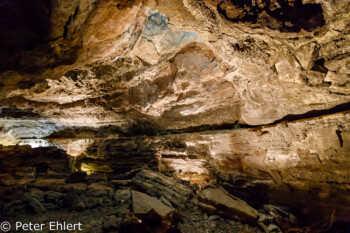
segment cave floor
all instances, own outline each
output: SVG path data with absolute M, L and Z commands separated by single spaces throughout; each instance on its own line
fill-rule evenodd
M 84 232 L 214 232 L 346 232 L 348 226 L 346 222 L 337 220 L 346 218 L 348 211 L 344 199 L 347 195 L 321 199 L 316 189 L 296 190 L 287 185 L 279 184 L 270 176 L 255 174 L 255 178 L 240 174 L 236 172 L 221 174 L 224 168 L 214 164 L 205 152 L 205 146 L 193 150 L 190 143 L 184 139 L 189 137 L 196 141 L 200 137 L 212 136 L 213 132 L 171 135 L 128 137 L 111 136 L 107 138 L 63 138 L 48 139 L 49 146 L 33 148 L 27 145 L 5 146 L 0 147 L 1 170 L 0 175 L 1 217 L 15 226 L 15 222 L 30 223 L 46 223 L 43 232 L 49 232 L 47 227 L 50 221 L 58 221 L 70 223 L 81 223 Z M 214 135 L 222 135 L 230 131 L 219 130 Z

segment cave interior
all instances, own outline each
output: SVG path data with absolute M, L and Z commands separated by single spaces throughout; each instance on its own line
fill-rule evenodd
M 350 1 L 306 0 L 0 0 L 0 230 L 6 232 L 43 232 L 196 233 L 259 232 L 314 233 L 350 233 Z M 71 228 L 51 228 L 49 221 L 71 224 Z

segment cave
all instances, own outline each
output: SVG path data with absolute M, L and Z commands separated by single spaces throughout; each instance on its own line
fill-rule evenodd
M 349 1 L 302 0 L 2 0 L 0 7 L 0 232 L 169 233 L 283 233 L 350 233 L 350 30 Z

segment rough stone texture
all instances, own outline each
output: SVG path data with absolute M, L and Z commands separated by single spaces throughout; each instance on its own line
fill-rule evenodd
M 156 198 L 140 192 L 135 191 L 131 191 L 132 193 L 133 206 L 133 210 L 136 216 L 144 217 L 149 218 L 163 218 L 161 219 L 169 218 L 174 209 L 171 208 L 162 203 L 161 201 Z M 154 210 L 155 214 L 151 213 Z M 150 216 L 153 214 L 155 216 Z
M 254 26 L 242 19 L 232 23 L 216 10 L 215 1 L 196 1 L 146 2 L 136 1 L 116 6 L 110 1 L 93 2 L 89 1 L 77 1 L 63 2 L 52 4 L 51 25 L 48 37 L 57 39 L 53 43 L 63 40 L 66 45 L 52 45 L 59 55 L 76 47 L 75 59 L 71 65 L 59 65 L 57 58 L 49 58 L 57 62 L 35 79 L 12 71 L 2 72 L 2 106 L 12 104 L 21 109 L 30 107 L 48 120 L 70 126 L 98 126 L 111 124 L 129 130 L 141 121 L 152 127 L 164 129 L 184 128 L 194 126 L 239 122 L 253 125 L 268 124 L 291 114 L 301 114 L 314 110 L 327 109 L 349 101 L 348 90 L 348 30 L 349 18 L 346 12 L 347 6 L 337 2 L 319 1 L 315 5 L 302 1 L 310 7 L 322 7 L 325 24 L 295 32 L 282 32 L 278 29 L 271 29 L 260 23 Z M 297 12 L 304 7 L 299 0 L 294 3 L 263 6 L 257 4 L 257 12 L 267 6 L 272 13 L 275 8 L 293 12 L 293 4 Z M 20 87 L 24 80 L 31 80 L 32 88 Z M 288 25 L 287 19 L 283 19 L 284 24 Z M 170 6 L 177 10 L 169 11 Z M 226 8 L 232 8 L 228 2 Z
M 81 163 L 88 161 L 93 164 L 99 160 L 103 164 L 114 167 L 124 166 L 126 173 L 123 177 L 127 178 L 137 172 L 128 167 L 127 158 L 116 166 L 110 158 L 116 151 L 128 154 L 134 159 L 130 162 L 133 166 L 140 167 L 138 163 L 145 165 L 146 158 L 138 160 L 137 153 L 140 157 L 149 156 L 148 161 L 157 161 L 159 170 L 198 185 L 204 188 L 217 180 L 223 183 L 224 187 L 243 199 L 249 197 L 249 204 L 258 205 L 267 201 L 286 205 L 303 216 L 302 221 L 315 221 L 320 218 L 326 223 L 332 215 L 336 219 L 346 221 L 350 209 L 347 203 L 349 198 L 347 194 L 349 174 L 347 156 L 349 152 L 349 111 L 339 113 L 293 121 L 287 121 L 268 126 L 248 128 L 239 128 L 231 130 L 213 130 L 200 133 L 187 133 L 147 137 L 135 137 L 131 139 L 96 140 L 92 150 L 88 150 Z M 133 182 L 149 194 L 159 197 L 166 193 L 166 199 L 177 204 L 179 196 L 171 193 L 183 193 L 183 191 L 176 191 L 180 184 L 150 171 L 142 171 L 133 178 Z M 101 167 L 101 171 L 108 171 L 105 167 Z M 113 171 L 109 175 L 113 177 Z
M 189 199 L 191 195 L 191 190 L 182 184 L 177 182 L 174 180 L 161 174 L 148 170 L 143 170 L 137 174 L 133 179 L 133 183 L 142 189 L 149 194 L 158 197 L 162 196 L 176 206 L 184 205 Z
M 307 0 L 239 1 L 189 0 L 160 1 L 64 0 L 36 0 L 29 5 L 17 0 L 0 2 L 0 125 L 1 169 L 6 175 L 0 180 L 4 186 L 33 184 L 38 188 L 89 190 L 88 185 L 112 179 L 130 179 L 145 166 L 197 184 L 203 188 L 216 181 L 232 192 L 249 197 L 257 205 L 266 200 L 292 206 L 305 216 L 305 225 L 323 220 L 316 228 L 326 230 L 336 221 L 349 222 L 349 175 L 350 131 L 349 127 L 350 73 L 350 6 L 349 1 Z M 181 185 L 168 178 L 141 171 L 132 181 L 151 195 L 166 198 L 175 205 L 186 202 L 192 191 L 187 188 L 180 188 L 181 197 L 176 191 Z M 15 156 L 16 144 L 37 147 L 57 146 L 76 158 L 68 166 L 68 159 L 54 162 L 63 158 L 51 151 L 48 157 L 39 156 L 39 162 L 22 159 L 23 149 Z M 65 184 L 63 172 L 75 162 L 76 167 L 90 174 L 86 183 Z M 31 200 L 31 207 L 41 212 L 41 199 Z M 91 203 L 73 203 L 83 209 L 88 205 L 97 206 L 98 200 Z M 35 174 L 47 175 L 50 179 L 32 181 Z M 120 135 L 134 136 L 142 134 L 154 136 L 121 138 Z M 21 207 L 22 203 L 14 203 L 14 210 Z M 43 153 L 42 148 L 29 153 Z M 137 224 L 135 218 L 129 217 L 130 222 Z
M 257 224 L 258 212 L 253 208 L 243 201 L 233 196 L 231 196 L 222 189 L 220 188 L 208 188 L 201 191 L 199 195 L 199 200 L 203 202 L 211 204 L 217 207 L 220 213 L 226 216 L 233 218 L 237 218 L 252 224 Z
M 37 178 L 41 177 L 52 178 L 61 178 L 66 176 L 65 172 L 69 171 L 69 159 L 64 153 L 64 152 L 56 148 L 36 148 L 32 150 L 30 146 L 26 146 L 18 148 L 17 146 L 11 147 L 4 147 L 0 146 L 0 163 L 1 167 L 0 169 L 2 173 L 6 173 L 20 177 L 25 178 Z
M 241 232 L 261 232 L 259 229 L 217 216 L 211 219 L 209 224 L 204 222 L 203 216 L 209 217 L 203 211 L 190 201 L 180 208 L 175 209 L 163 196 L 158 199 L 141 192 L 129 189 L 128 184 L 119 183 L 117 187 L 114 180 L 107 179 L 89 184 L 90 180 L 86 177 L 78 183 L 70 183 L 77 173 L 73 171 L 65 170 L 57 171 L 56 176 L 69 178 L 71 179 L 57 178 L 51 178 L 49 174 L 43 175 L 45 164 L 42 157 L 53 158 L 52 149 L 58 156 L 54 163 L 64 163 L 68 156 L 61 150 L 50 148 L 30 148 L 26 146 L 18 146 L 14 148 L 6 147 L 0 150 L 1 155 L 11 151 L 12 160 L 22 161 L 15 154 L 31 157 L 31 159 L 39 162 L 32 164 L 35 168 L 31 178 L 25 178 L 17 171 L 23 171 L 23 167 L 10 165 L 11 170 L 0 169 L 0 209 L 1 217 L 12 224 L 18 221 L 37 221 L 48 222 L 52 219 L 63 219 L 67 221 L 82 222 L 81 231 L 101 233 L 108 232 L 137 233 L 144 232 L 195 232 L 192 225 L 198 223 L 198 229 L 206 228 L 209 232 L 222 232 L 234 230 L 241 230 Z M 151 172 L 165 180 L 171 180 L 173 184 L 167 183 L 170 187 L 162 190 L 162 195 L 167 196 L 168 190 L 173 196 L 173 189 L 177 186 L 187 190 L 192 186 L 187 182 L 181 184 L 173 178 L 165 176 L 156 172 Z M 47 225 L 42 231 L 49 231 Z M 181 223 L 178 221 L 180 217 L 184 219 Z M 220 225 L 220 231 L 215 228 Z M 13 161 L 7 164 L 14 164 Z

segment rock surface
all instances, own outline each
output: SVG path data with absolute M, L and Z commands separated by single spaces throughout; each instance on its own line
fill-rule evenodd
M 209 216 L 203 217 L 201 210 L 188 211 L 198 192 L 218 183 L 230 193 L 272 216 L 263 206 L 267 204 L 287 205 L 301 219 L 298 227 L 283 221 L 267 222 L 267 228 L 276 226 L 285 231 L 291 228 L 308 227 L 312 231 L 348 231 L 350 208 L 349 204 L 350 102 L 350 6 L 349 1 L 305 0 L 238 1 L 228 0 L 177 0 L 169 1 L 147 0 L 49 0 L 35 0 L 30 4 L 17 0 L 3 0 L 0 4 L 0 155 L 1 214 L 9 215 L 43 213 L 50 217 L 65 208 L 79 212 L 90 211 L 101 214 L 98 208 L 108 206 L 104 218 L 97 223 L 85 218 L 93 232 L 103 231 L 96 225 L 105 226 L 104 231 L 132 229 L 136 232 L 151 231 L 132 214 L 130 188 L 146 193 L 188 214 L 175 228 L 181 232 L 215 231 L 228 232 L 232 228 L 244 231 L 244 227 L 221 217 L 211 225 Z M 220 208 L 199 201 L 195 206 L 204 208 L 213 216 Z M 164 222 L 157 225 L 158 233 L 175 226 Z
M 148 170 L 143 170 L 137 174 L 133 179 L 133 183 L 142 189 L 149 194 L 158 197 L 162 196 L 173 204 L 177 206 L 184 205 L 189 199 L 192 193 L 190 189 L 182 184 L 170 178 L 158 173 Z
M 160 174 L 155 171 L 144 170 L 130 175 L 135 178 L 141 173 L 150 174 L 154 177 L 166 181 L 169 187 L 157 189 L 162 191 L 162 195 L 159 199 L 142 192 L 130 189 L 128 182 L 119 182 L 118 186 L 114 186 L 115 182 L 109 177 L 94 183 L 89 184 L 88 176 L 81 176 L 85 179 L 71 180 L 78 175 L 75 171 L 59 171 L 56 176 L 67 178 L 54 179 L 49 176 L 41 176 L 38 170 L 40 165 L 35 164 L 37 173 L 33 178 L 25 182 L 21 175 L 15 172 L 10 174 L 7 170 L 0 170 L 1 181 L 0 186 L 0 209 L 1 217 L 12 223 L 19 221 L 25 222 L 29 221 L 46 223 L 55 219 L 59 220 L 63 218 L 67 221 L 82 222 L 82 231 L 99 233 L 108 232 L 117 232 L 132 233 L 160 231 L 165 232 L 181 231 L 186 232 L 197 232 L 189 225 L 202 222 L 199 217 L 205 214 L 189 200 L 180 207 L 174 209 L 165 197 L 174 196 L 174 189 L 180 190 L 179 186 L 183 190 L 181 194 L 186 196 L 191 188 L 189 183 L 182 184 L 179 180 Z M 226 230 L 248 229 L 244 232 L 260 232 L 258 228 L 245 226 L 238 222 L 217 217 L 211 220 L 212 224 L 205 227 L 212 232 L 216 232 L 215 224 L 222 224 Z M 19 146 L 10 151 L 40 160 L 41 156 L 37 149 L 23 148 Z M 52 148 L 40 148 L 40 152 L 45 153 L 51 158 Z M 61 150 L 56 150 L 57 155 L 61 153 L 60 160 L 65 161 L 66 154 Z M 66 183 L 79 180 L 79 183 Z M 43 231 L 50 231 L 46 226 Z M 32 149 L 37 153 L 30 152 Z M 193 195 L 187 198 L 192 199 Z M 180 218 L 184 220 L 179 222 Z
M 133 204 L 133 210 L 136 216 L 150 218 L 150 219 L 155 218 L 155 219 L 159 218 L 163 219 L 168 218 L 170 218 L 172 213 L 175 210 L 171 208 L 162 203 L 161 201 L 156 198 L 140 192 L 135 191 L 131 191 L 132 195 Z
M 11 71 L 1 72 L 2 88 L 1 106 L 11 105 L 21 109 L 30 109 L 48 121 L 69 126 L 90 126 L 114 125 L 125 131 L 132 131 L 134 126 L 141 123 L 146 127 L 156 129 L 179 129 L 193 126 L 210 125 L 239 122 L 251 125 L 269 124 L 290 115 L 307 113 L 314 110 L 329 109 L 349 102 L 348 79 L 349 72 L 347 51 L 349 17 L 346 4 L 321 1 L 317 3 L 297 0 L 289 1 L 273 1 L 268 4 L 236 5 L 228 1 L 221 1 L 216 5 L 215 1 L 173 1 L 169 4 L 178 10 L 169 11 L 169 5 L 162 1 L 158 3 L 135 1 L 116 8 L 110 0 L 96 4 L 92 1 L 82 2 L 77 1 L 52 4 L 51 27 L 47 37 L 53 38 L 50 45 L 55 54 L 48 58 L 33 51 L 39 51 L 41 46 L 47 46 L 44 42 L 33 49 L 30 56 L 35 60 L 38 55 L 43 61 L 30 62 L 31 66 L 40 65 L 45 72 L 32 81 L 32 75 Z M 264 17 L 269 17 L 268 22 L 276 21 L 283 29 L 262 23 Z M 31 88 L 19 87 L 25 80 L 32 82 Z M 59 62 L 70 56 L 68 64 Z
M 235 197 L 230 195 L 221 188 L 208 188 L 201 191 L 199 195 L 199 200 L 206 203 L 213 205 L 219 210 L 218 212 L 228 217 L 238 218 L 239 219 L 248 222 L 252 224 L 256 224 L 258 216 L 258 212 L 253 208 L 243 201 Z

